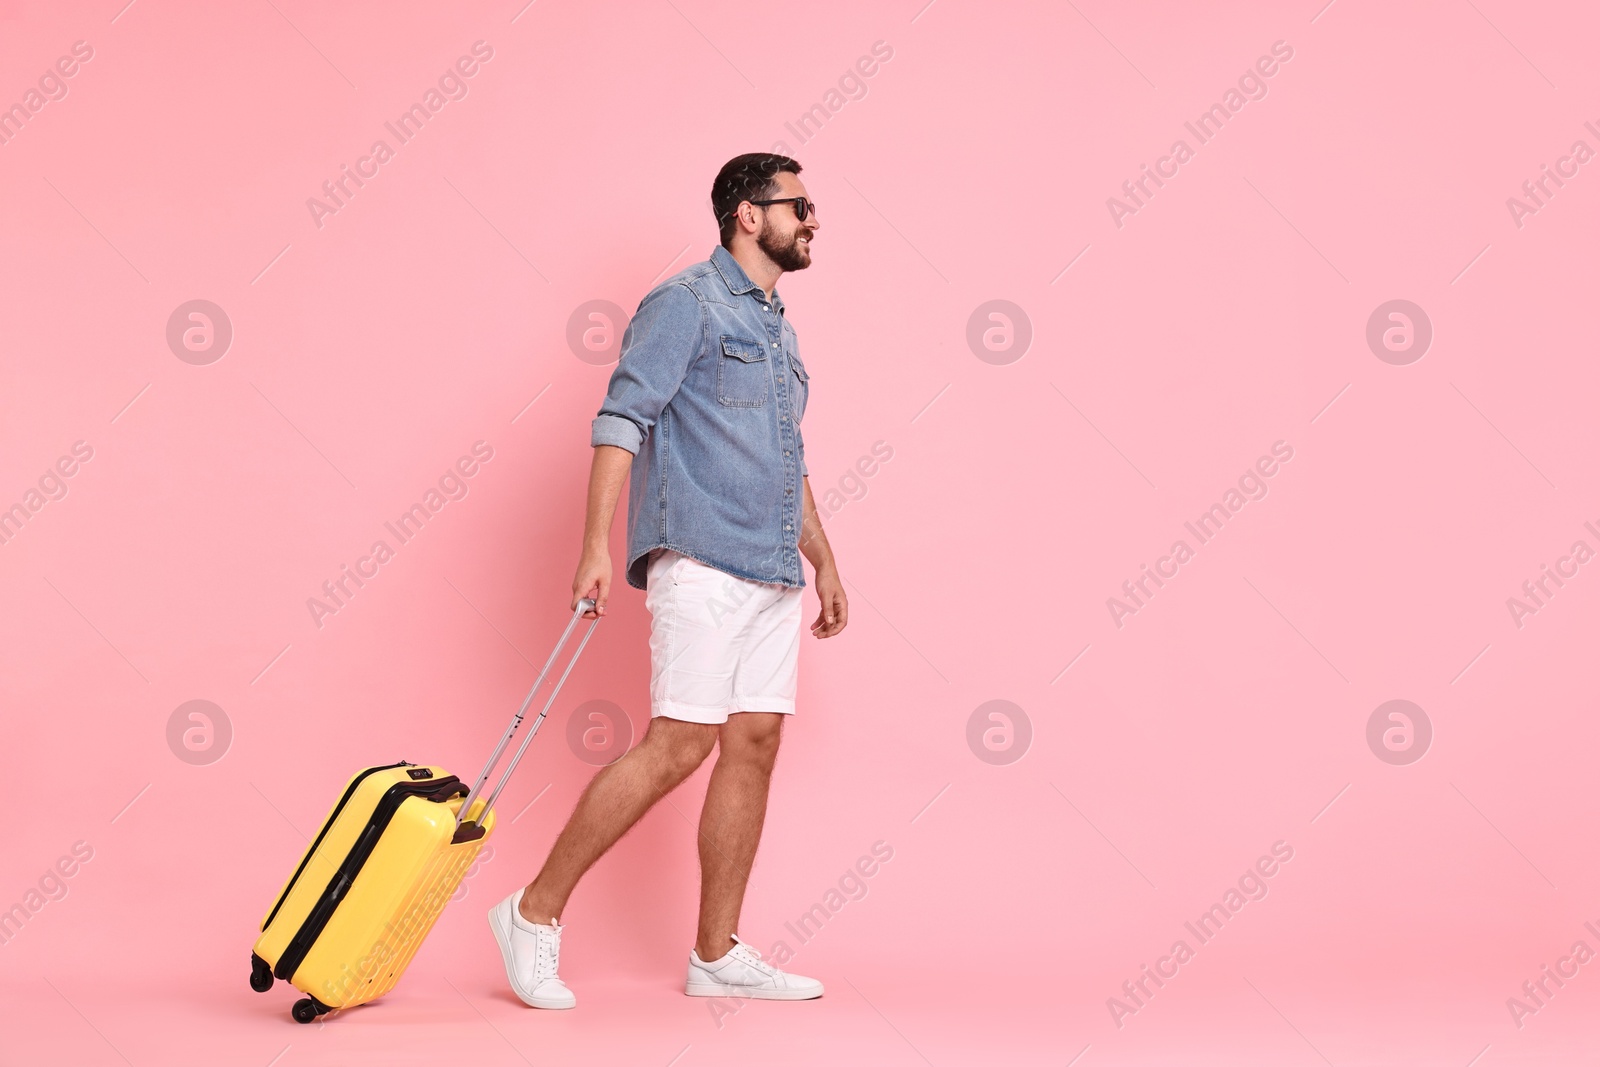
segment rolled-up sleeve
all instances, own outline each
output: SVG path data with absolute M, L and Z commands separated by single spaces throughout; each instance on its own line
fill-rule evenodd
M 676 395 L 701 347 L 703 334 L 700 303 L 685 285 L 672 285 L 651 293 L 641 304 L 625 332 L 617 365 L 612 374 L 605 399 L 591 427 L 591 446 L 614 445 L 636 454 L 667 403 Z

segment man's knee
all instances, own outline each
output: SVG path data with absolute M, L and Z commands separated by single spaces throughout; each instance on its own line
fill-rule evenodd
M 709 754 L 717 742 L 717 726 L 658 717 L 652 721 L 646 740 L 656 749 L 659 761 L 668 778 L 676 781 L 687 777 L 697 769 Z
M 721 758 L 729 758 L 770 766 L 775 760 L 781 739 L 783 716 L 779 714 L 759 713 L 743 713 L 730 717 L 728 723 L 722 725 L 720 734 Z

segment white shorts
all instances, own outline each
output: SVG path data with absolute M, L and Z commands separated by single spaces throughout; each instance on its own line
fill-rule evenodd
M 646 605 L 651 614 L 651 715 L 698 723 L 721 724 L 737 712 L 794 713 L 802 613 L 802 589 L 736 578 L 673 550 L 661 549 L 655 551 L 647 570 Z

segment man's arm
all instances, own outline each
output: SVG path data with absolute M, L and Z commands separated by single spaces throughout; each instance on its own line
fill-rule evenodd
M 695 296 L 683 285 L 669 285 L 649 293 L 630 322 L 623 339 L 618 365 L 612 372 L 605 400 L 591 425 L 592 459 L 583 545 L 573 584 L 572 610 L 584 596 L 596 599 L 597 612 L 584 614 L 586 619 L 604 615 L 613 574 L 609 553 L 609 535 L 621 488 L 629 475 L 633 459 L 665 407 L 681 385 L 701 347 L 701 309 Z
M 591 441 L 592 446 L 614 445 L 636 455 L 663 410 L 680 387 L 702 347 L 702 311 L 696 296 L 683 285 L 669 285 L 648 294 L 626 329 L 617 366 L 613 369 L 605 400 L 592 424 Z
M 589 482 L 582 550 L 572 589 L 573 594 L 570 609 L 575 611 L 579 600 L 588 597 L 596 601 L 597 612 L 585 613 L 585 619 L 604 615 L 613 575 L 613 568 L 609 553 L 610 532 L 621 490 L 630 473 L 634 454 L 619 446 L 601 444 L 594 447 Z
M 814 582 L 821 604 L 821 611 L 810 629 L 817 638 L 827 638 L 839 633 L 847 625 L 848 607 L 831 548 L 823 530 L 820 517 L 816 509 L 808 478 L 803 477 L 803 513 L 802 530 L 799 546 L 800 550 L 812 564 L 814 569 Z

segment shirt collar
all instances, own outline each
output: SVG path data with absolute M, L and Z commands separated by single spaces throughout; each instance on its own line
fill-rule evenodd
M 750 280 L 746 272 L 727 249 L 719 245 L 712 253 L 711 260 L 733 295 L 741 295 L 754 292 L 765 303 L 765 294 L 757 284 Z M 771 302 L 780 315 L 784 313 L 784 304 L 775 286 Z

